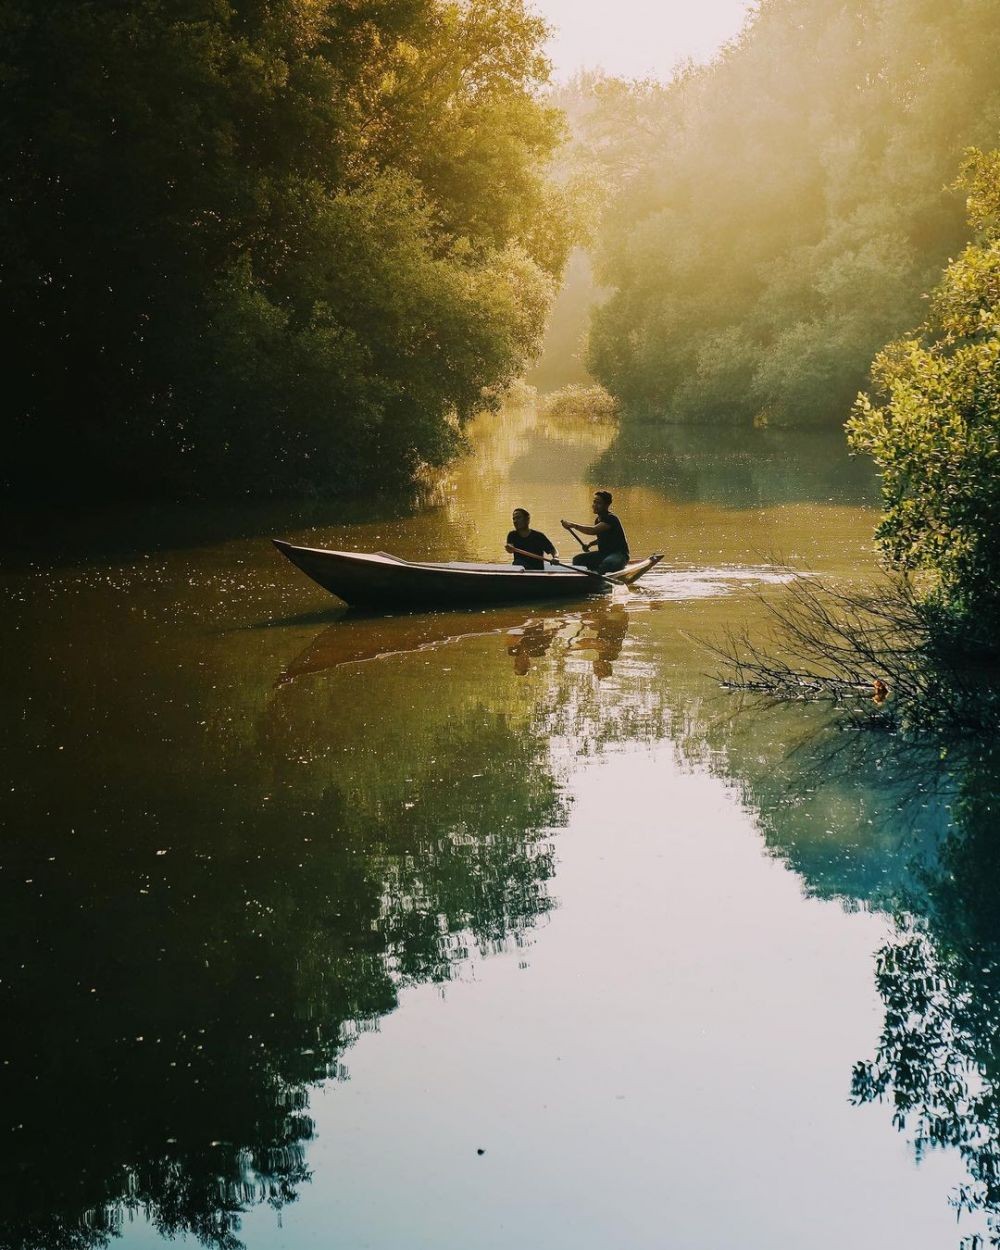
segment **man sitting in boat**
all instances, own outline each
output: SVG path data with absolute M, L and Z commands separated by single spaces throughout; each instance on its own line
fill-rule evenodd
M 507 535 L 506 550 L 513 553 L 513 564 L 531 570 L 544 570 L 544 554 L 556 556 L 556 549 L 544 533 L 530 529 L 530 515 L 524 508 L 515 508 L 512 514 L 514 529 Z
M 584 525 L 561 520 L 562 527 L 570 531 L 594 536 L 594 541 L 587 544 L 583 552 L 573 558 L 574 564 L 602 573 L 614 572 L 623 569 L 629 561 L 629 550 L 627 541 L 620 519 L 609 511 L 613 496 L 607 491 L 601 490 L 594 493 L 592 504 L 595 516 L 593 525 Z M 596 544 L 597 552 L 589 550 Z

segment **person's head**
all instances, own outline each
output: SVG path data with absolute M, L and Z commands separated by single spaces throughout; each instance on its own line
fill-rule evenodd
M 612 500 L 612 496 L 610 492 L 604 490 L 600 490 L 595 492 L 593 499 L 593 509 L 596 514 L 602 514 L 607 512 L 610 508 Z
M 529 527 L 530 519 L 530 515 L 527 510 L 520 508 L 514 508 L 512 515 L 513 526 L 517 530 L 524 530 Z

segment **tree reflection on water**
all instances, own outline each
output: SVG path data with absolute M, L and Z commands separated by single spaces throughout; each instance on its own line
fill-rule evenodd
M 892 914 L 895 936 L 875 954 L 875 983 L 885 1011 L 875 1056 L 855 1064 L 850 1091 L 854 1103 L 888 1103 L 895 1127 L 909 1138 L 918 1158 L 935 1146 L 959 1151 L 969 1176 L 951 1197 L 956 1210 L 984 1221 L 989 1245 L 1000 1246 L 1000 909 L 997 902 L 1000 862 L 997 815 L 1000 810 L 1000 746 L 952 747 L 907 744 L 894 737 L 842 732 L 819 725 L 811 710 L 774 709 L 771 733 L 759 718 L 754 747 L 739 719 L 722 724 L 715 734 L 716 766 L 740 781 L 746 801 L 755 808 L 769 850 L 801 875 L 807 892 L 852 906 L 867 906 Z M 976 1231 L 962 1238 L 962 1250 L 978 1250 L 985 1242 Z M 789 751 L 789 723 L 802 717 L 799 743 Z
M 885 1006 L 884 1023 L 874 1059 L 856 1064 L 851 1091 L 858 1103 L 887 1100 L 892 1105 L 894 1124 L 911 1137 L 918 1155 L 933 1147 L 952 1147 L 961 1153 L 969 1178 L 952 1197 L 958 1212 L 981 1212 L 987 1221 L 989 1245 L 1000 1245 L 1000 909 L 997 902 L 997 884 L 1000 879 L 1000 843 L 997 836 L 1000 752 L 996 747 L 973 753 L 952 768 L 956 783 L 952 823 L 945 835 L 940 871 L 927 881 L 927 905 L 921 913 L 899 917 L 897 937 L 876 956 L 876 982 Z M 977 1233 L 962 1240 L 969 1250 L 983 1244 Z
M 87 811 L 85 792 L 51 796 L 44 830 L 24 812 L 23 866 L 31 862 L 37 838 L 52 844 L 47 871 L 6 872 L 0 934 L 13 975 L 2 987 L 6 1020 L 18 1022 L 3 1049 L 3 1102 L 13 1141 L 0 1244 L 20 1250 L 78 1250 L 106 1244 L 134 1213 L 143 1213 L 166 1238 L 185 1233 L 225 1250 L 239 1247 L 240 1214 L 252 1203 L 287 1204 L 309 1175 L 303 1148 L 312 1135 L 307 1092 L 315 1081 L 339 1074 L 345 1048 L 395 1006 L 404 985 L 449 979 L 468 956 L 519 942 L 550 906 L 546 885 L 554 870 L 547 832 L 563 818 L 542 735 L 519 716 L 473 704 L 428 714 L 408 766 L 389 769 L 360 742 L 342 758 L 352 783 L 325 769 L 307 785 L 291 783 L 292 754 L 326 747 L 330 721 L 317 708 L 270 721 L 265 730 L 271 776 L 261 779 L 256 748 L 230 762 L 223 781 L 191 762 L 184 787 L 148 770 L 128 776 L 143 756 L 123 761 L 125 781 Z
M 712 503 L 733 509 L 766 508 L 789 502 L 825 502 L 835 498 L 839 503 L 874 504 L 878 498 L 874 474 L 867 462 L 846 458 L 841 431 L 824 433 L 783 430 L 727 429 L 722 439 L 717 427 L 630 421 L 623 423 L 592 469 L 593 480 L 647 486 L 671 499 Z

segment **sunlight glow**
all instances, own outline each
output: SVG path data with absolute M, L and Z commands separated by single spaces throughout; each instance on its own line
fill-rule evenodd
M 581 69 L 601 69 L 620 76 L 669 78 L 675 66 L 686 59 L 707 62 L 721 45 L 738 33 L 751 6 L 748 0 L 701 0 L 696 5 L 689 0 L 617 0 L 613 5 L 604 0 L 533 0 L 533 7 L 556 29 L 547 47 L 556 80 L 565 80 Z

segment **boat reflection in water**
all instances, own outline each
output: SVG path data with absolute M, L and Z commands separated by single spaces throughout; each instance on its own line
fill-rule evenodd
M 350 614 L 324 629 L 283 669 L 278 679 L 279 685 L 345 665 L 435 649 L 469 639 L 498 634 L 524 619 L 524 608 L 477 613 L 447 613 L 374 617 Z
M 531 662 L 555 650 L 593 656 L 592 669 L 597 678 L 609 677 L 626 641 L 630 614 L 656 608 L 657 600 L 631 596 L 629 603 L 603 600 L 590 604 L 582 611 L 525 616 L 524 609 L 508 608 L 476 613 L 451 613 L 379 617 L 347 616 L 324 629 L 281 671 L 277 686 L 346 665 L 444 647 L 478 638 L 501 635 L 506 654 L 513 659 L 514 672 L 521 677 L 531 670 Z

